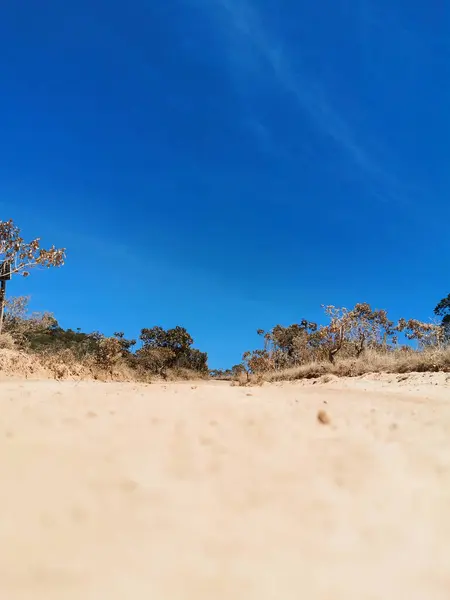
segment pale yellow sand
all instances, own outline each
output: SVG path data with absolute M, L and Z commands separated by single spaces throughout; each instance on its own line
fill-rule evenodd
M 0 435 L 0 598 L 7 600 L 361 600 L 447 600 L 450 596 L 450 389 L 443 376 L 421 377 L 397 384 L 391 379 L 343 381 L 312 385 L 274 385 L 249 389 L 217 384 L 185 384 L 151 385 L 4 381 L 0 385 L 1 416 Z M 318 423 L 317 411 L 325 409 L 332 422 L 328 425 Z

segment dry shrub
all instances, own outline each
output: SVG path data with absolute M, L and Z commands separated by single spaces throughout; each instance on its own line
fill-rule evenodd
M 78 360 L 71 349 L 64 349 L 57 352 L 47 352 L 34 355 L 36 359 L 40 361 L 44 369 L 53 377 L 58 380 L 69 379 L 78 379 L 89 378 L 91 373 L 89 367 Z
M 138 363 L 130 363 L 121 356 L 117 357 L 115 344 L 110 344 L 108 340 L 103 340 L 108 343 L 101 344 L 99 353 L 95 355 L 88 355 L 81 359 L 70 349 L 64 349 L 56 352 L 52 351 L 33 353 L 4 349 L 0 349 L 0 373 L 5 376 L 44 379 L 71 380 L 126 381 L 132 382 L 150 383 L 155 376 Z M 180 380 L 198 380 L 206 377 L 195 371 L 180 368 L 168 371 L 167 378 L 173 381 Z
M 250 384 L 253 385 L 261 386 L 263 385 L 265 381 L 263 373 L 257 373 L 254 375 L 250 376 L 249 381 Z
M 149 372 L 164 378 L 168 377 L 168 372 L 175 359 L 175 353 L 171 348 L 163 347 L 156 347 L 158 348 L 151 347 L 147 348 L 143 347 L 135 354 L 139 365 L 144 369 Z
M 242 387 L 248 385 L 250 382 L 250 376 L 248 372 L 244 371 L 240 371 L 235 374 L 234 379 L 234 385 L 240 386 Z
M 209 375 L 190 369 L 179 367 L 173 367 L 175 368 L 168 369 L 165 375 L 164 379 L 171 381 L 183 381 L 204 380 L 208 379 Z
M 287 369 L 264 374 L 265 381 L 281 381 L 303 379 L 310 379 L 317 378 L 331 371 L 332 364 L 328 362 L 312 362 L 307 364 Z
M 120 356 L 117 360 L 112 344 L 104 344 L 99 354 L 94 356 L 87 355 L 82 361 L 71 349 L 65 349 L 58 352 L 43 353 L 34 356 L 40 361 L 43 367 L 51 377 L 60 380 L 68 379 L 77 380 L 88 380 L 90 379 L 104 381 L 112 380 L 117 381 L 140 381 L 147 382 L 146 377 L 140 377 Z
M 265 376 L 271 372 L 260 372 L 252 374 L 247 372 L 236 374 L 230 385 L 234 387 L 237 386 L 241 387 L 254 386 L 262 386 L 267 380 Z
M 450 369 L 449 350 L 445 350 L 445 331 L 441 324 L 423 322 L 413 319 L 400 319 L 396 325 L 389 319 L 386 310 L 372 309 L 368 303 L 358 303 L 351 310 L 330 305 L 323 307 L 329 320 L 328 325 L 319 325 L 304 319 L 299 323 L 286 327 L 278 325 L 268 332 L 259 329 L 258 334 L 263 336 L 264 348 L 245 353 L 242 358 L 251 378 L 257 374 L 270 381 L 320 377 L 327 374 L 339 376 L 358 376 L 371 372 L 379 372 L 444 371 Z M 416 348 L 398 348 L 398 334 L 403 335 L 414 343 Z
M 141 376 L 133 370 L 127 362 L 121 358 L 113 367 L 110 371 L 109 375 L 112 380 L 117 381 L 130 382 L 134 381 L 143 382 L 148 382 L 150 378 Z
M 33 377 L 38 378 L 47 377 L 48 375 L 38 358 L 20 351 L 6 349 L 2 349 L 0 352 L 0 372 L 3 376 L 12 377 Z
M 102 368 L 110 371 L 119 361 L 122 355 L 122 348 L 118 339 L 114 338 L 105 338 L 100 340 L 96 349 L 95 358 L 96 363 Z
M 269 381 L 280 381 L 318 378 L 327 375 L 333 375 L 341 377 L 356 377 L 371 373 L 398 373 L 450 371 L 450 348 L 444 349 L 429 349 L 420 351 L 409 349 L 403 349 L 387 352 L 367 351 L 358 358 L 342 358 L 332 363 L 328 361 L 314 362 L 284 370 L 274 371 L 264 374 L 264 380 Z
M 0 335 L 0 349 L 14 350 L 15 346 L 15 342 L 14 339 L 11 334 L 7 333 L 3 333 L 1 334 Z

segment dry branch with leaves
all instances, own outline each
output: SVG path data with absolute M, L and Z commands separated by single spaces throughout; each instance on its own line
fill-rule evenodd
M 11 218 L 9 221 L 0 221 L 0 334 L 2 330 L 6 293 L 6 282 L 12 275 L 19 274 L 24 277 L 28 276 L 31 269 L 40 267 L 44 268 L 59 267 L 64 264 L 65 256 L 65 248 L 57 249 L 54 245 L 49 249 L 41 248 L 40 243 L 40 238 L 36 238 L 27 243 L 21 235 L 21 231 Z
M 29 270 L 38 267 L 48 268 L 51 267 L 59 267 L 64 265 L 65 255 L 65 248 L 57 249 L 54 245 L 47 249 L 41 248 L 40 243 L 40 238 L 36 238 L 27 243 L 21 235 L 21 230 L 15 224 L 12 219 L 6 221 L 0 221 L 0 262 L 9 266 L 11 275 L 16 274 L 20 274 L 25 277 L 29 275 Z

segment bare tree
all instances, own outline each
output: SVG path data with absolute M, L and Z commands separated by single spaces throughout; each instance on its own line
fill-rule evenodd
M 27 243 L 21 235 L 21 231 L 15 224 L 12 219 L 6 221 L 0 221 L 0 332 L 1 334 L 4 314 L 6 291 L 6 282 L 11 279 L 12 275 L 19 274 L 25 277 L 29 275 L 29 271 L 34 268 L 41 268 L 58 267 L 64 265 L 65 255 L 65 249 L 58 249 L 53 246 L 49 249 L 40 248 L 40 238 L 34 239 Z

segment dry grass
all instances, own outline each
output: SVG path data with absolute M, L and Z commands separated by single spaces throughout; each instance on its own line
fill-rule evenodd
M 36 379 L 75 380 L 89 380 L 150 383 L 152 381 L 164 379 L 168 381 L 190 381 L 204 379 L 208 377 L 192 370 L 183 368 L 169 369 L 163 376 L 154 375 L 137 363 L 133 368 L 124 358 L 115 358 L 109 365 L 107 360 L 99 361 L 97 356 L 89 355 L 79 357 L 75 356 L 73 352 L 68 349 L 57 352 L 41 353 L 31 353 L 14 349 L 14 342 L 7 333 L 0 336 L 0 373 L 7 377 L 20 377 Z
M 26 377 L 24 378 L 34 377 L 39 378 L 47 376 L 47 372 L 42 366 L 40 362 L 33 357 L 25 353 L 4 348 L 0 350 L 0 372 L 6 376 L 17 377 Z
M 92 356 L 78 358 L 69 350 L 46 354 L 33 354 L 14 349 L 14 342 L 8 334 L 1 334 L 0 339 L 0 372 L 5 376 L 33 378 L 47 378 L 65 380 L 133 381 L 147 383 L 153 380 L 164 379 L 168 381 L 189 381 L 205 379 L 209 377 L 188 369 L 180 368 L 169 370 L 159 377 L 138 366 L 133 367 L 121 357 L 110 365 L 101 364 Z M 331 381 L 333 377 L 355 377 L 371 373 L 450 372 L 450 348 L 440 350 L 410 351 L 399 351 L 384 353 L 368 351 L 358 358 L 340 358 L 333 364 L 329 362 L 313 362 L 287 369 L 254 374 L 249 376 L 244 372 L 231 384 L 241 386 L 254 385 L 262 385 L 267 382 L 320 378 L 323 383 Z
M 419 351 L 406 351 L 402 350 L 384 353 L 368 351 L 358 358 L 347 358 L 337 359 L 335 363 L 325 362 L 313 362 L 283 370 L 267 372 L 256 376 L 259 380 L 262 376 L 265 381 L 279 381 L 320 378 L 324 380 L 333 375 L 340 377 L 355 377 L 370 373 L 382 372 L 387 373 L 432 372 L 450 372 L 450 348 Z M 254 376 L 250 376 L 251 384 Z
M 53 354 L 33 354 L 20 351 L 3 348 L 0 351 L 0 371 L 3 376 L 10 377 L 20 377 L 38 379 L 55 379 L 59 380 L 68 379 L 76 380 L 81 379 L 95 379 L 108 380 L 108 375 L 99 369 L 77 360 L 70 351 L 65 351 Z M 122 376 L 113 378 L 113 379 L 122 380 Z
M 203 374 L 199 372 L 190 369 L 177 367 L 168 370 L 165 378 L 168 381 L 191 381 L 204 380 L 209 378 L 209 374 Z
M 0 334 L 0 350 L 2 349 L 13 350 L 15 347 L 15 343 L 14 339 L 10 333 L 5 332 L 5 333 Z

